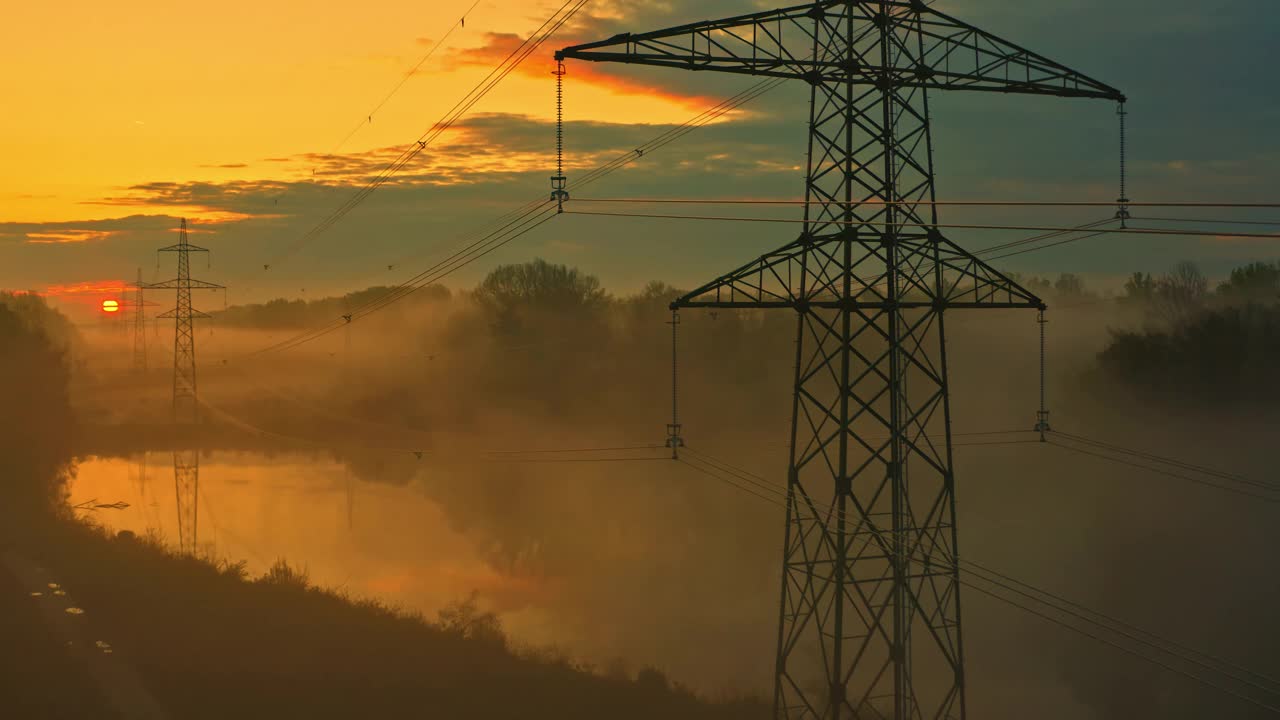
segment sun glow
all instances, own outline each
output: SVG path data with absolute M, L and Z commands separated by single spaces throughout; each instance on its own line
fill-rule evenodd
M 119 311 L 120 307 L 117 300 L 110 299 L 102 300 L 102 310 L 106 313 L 115 313 Z

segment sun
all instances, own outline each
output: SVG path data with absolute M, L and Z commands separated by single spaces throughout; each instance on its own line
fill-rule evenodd
M 106 313 L 115 313 L 119 311 L 120 307 L 118 301 L 113 299 L 107 299 L 102 301 L 102 310 Z

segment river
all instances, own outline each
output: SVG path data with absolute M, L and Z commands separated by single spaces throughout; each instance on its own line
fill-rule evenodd
M 497 612 L 515 644 L 557 648 L 576 660 L 634 670 L 650 665 L 707 692 L 759 690 L 767 686 L 775 630 L 776 572 L 768 555 L 780 520 L 768 505 L 752 504 L 752 498 L 693 482 L 697 477 L 669 463 L 602 463 L 568 469 L 504 464 L 468 470 L 415 461 L 412 468 L 362 468 L 321 455 L 215 451 L 201 454 L 195 494 L 195 546 L 202 555 L 246 562 L 250 574 L 260 574 L 279 558 L 304 569 L 314 583 L 431 616 L 446 605 L 476 593 L 482 606 Z M 85 511 L 108 529 L 155 536 L 177 550 L 180 538 L 173 453 L 152 452 L 128 458 L 89 457 L 80 462 L 70 488 L 71 504 L 127 502 L 126 508 Z M 747 528 L 767 528 L 758 539 Z

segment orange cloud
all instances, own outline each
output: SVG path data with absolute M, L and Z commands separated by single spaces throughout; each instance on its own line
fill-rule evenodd
M 81 229 L 69 229 L 65 230 L 38 232 L 29 232 L 24 234 L 25 242 L 31 244 L 55 244 L 91 242 L 104 240 L 118 234 L 118 231 Z
M 70 284 L 56 284 L 47 286 L 44 290 L 36 293 L 44 297 L 71 297 L 89 295 L 117 294 L 122 293 L 129 289 L 129 284 L 121 280 L 100 280 L 98 281 L 87 281 Z
M 611 74 L 592 63 L 575 63 L 569 69 L 570 77 L 618 94 L 635 95 L 663 99 L 693 109 L 702 109 L 719 101 L 711 96 L 676 93 L 661 85 L 644 82 Z M 493 67 L 507 59 L 524 41 L 519 35 L 508 33 L 486 33 L 484 45 L 457 51 L 451 57 L 452 63 L 462 66 Z M 548 76 L 554 68 L 550 55 L 540 52 L 537 56 L 520 64 L 516 71 L 527 76 L 542 78 Z M 572 45 L 577 41 L 565 40 L 559 44 Z

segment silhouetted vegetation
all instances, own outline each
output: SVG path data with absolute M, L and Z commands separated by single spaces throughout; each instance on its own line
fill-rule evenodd
M 41 557 L 89 612 L 89 618 L 137 668 L 154 694 L 175 718 L 377 717 L 524 718 L 764 718 L 764 705 L 750 700 L 711 703 L 651 670 L 636 677 L 608 677 L 553 650 L 512 646 L 495 615 L 480 611 L 471 597 L 444 609 L 435 620 L 313 586 L 303 572 L 280 561 L 259 578 L 248 577 L 243 564 L 172 555 L 154 539 L 108 537 L 84 524 L 35 525 L 31 538 Z
M 1099 356 L 1100 367 L 1110 376 L 1143 393 L 1167 398 L 1220 404 L 1273 403 L 1280 398 L 1280 379 L 1274 371 L 1280 356 L 1280 306 L 1252 304 L 1241 306 L 1230 306 L 1198 312 L 1167 328 L 1114 332 L 1112 342 Z
M 216 323 L 223 326 L 268 329 L 284 329 L 310 327 L 330 322 L 364 305 L 384 298 L 397 289 L 391 287 L 377 286 L 338 297 L 327 297 L 315 300 L 289 299 L 281 298 L 258 304 L 232 306 L 224 310 L 211 313 Z M 450 293 L 448 289 L 438 285 L 429 285 L 415 292 L 401 309 L 420 303 L 428 303 L 449 298 Z
M 174 555 L 157 538 L 115 537 L 70 516 L 64 493 L 76 426 L 69 399 L 65 351 L 49 338 L 39 323 L 0 304 L 0 395 L 7 401 L 0 436 L 5 502 L 0 507 L 0 549 L 9 546 L 47 568 L 86 610 L 86 621 L 95 637 L 105 637 L 138 671 L 150 690 L 175 718 L 284 717 L 603 718 L 764 718 L 765 705 L 750 699 L 709 702 L 650 667 L 637 675 L 599 672 L 554 649 L 522 647 L 510 641 L 495 613 L 481 609 L 474 594 L 443 609 L 435 620 L 314 586 L 304 571 L 280 561 L 258 577 L 249 577 L 244 563 Z M 0 576 L 0 616 L 24 621 L 33 632 L 7 633 L 0 649 L 3 669 L 29 664 L 42 672 L 33 693 L 5 694 L 6 699 L 34 698 L 37 717 L 65 711 L 64 716 L 108 717 L 88 679 L 69 672 L 59 644 L 34 624 L 27 595 L 13 592 L 8 576 Z M 554 270 L 551 293 L 532 292 L 533 304 L 563 302 L 554 286 L 565 282 L 586 289 L 577 304 L 584 313 L 605 298 L 581 278 Z
M 1170 272 L 1157 277 L 1137 272 L 1127 280 L 1121 302 L 1145 309 L 1146 319 L 1143 328 L 1113 330 L 1110 344 L 1098 356 L 1099 367 L 1106 375 L 1147 397 L 1223 405 L 1274 402 L 1280 395 L 1280 384 L 1273 370 L 1280 358 L 1280 292 L 1280 267 L 1272 263 L 1253 263 L 1233 270 L 1229 278 L 1210 293 L 1208 280 L 1192 262 L 1179 262 Z
M 28 512 L 33 510 L 48 511 L 62 500 L 63 483 L 74 444 L 76 425 L 68 395 L 69 374 L 66 346 L 50 337 L 50 330 L 69 339 L 69 325 L 61 314 L 49 309 L 39 298 L 32 296 L 0 297 L 0 395 L 3 399 L 3 410 L 0 414 L 0 456 L 3 460 L 3 473 L 0 478 L 5 503 Z M 19 307 L 11 310 L 10 303 Z

